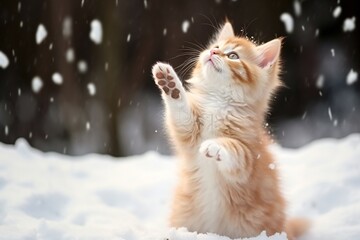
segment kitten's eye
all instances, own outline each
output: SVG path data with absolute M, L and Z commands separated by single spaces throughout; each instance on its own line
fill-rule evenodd
M 219 46 L 217 45 L 213 48 L 219 48 Z
M 227 54 L 227 57 L 230 59 L 234 60 L 239 59 L 239 58 L 238 54 L 234 52 L 231 52 Z

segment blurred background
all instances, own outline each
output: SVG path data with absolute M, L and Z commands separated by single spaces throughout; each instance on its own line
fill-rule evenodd
M 142 153 L 150 150 L 171 154 L 163 128 L 163 109 L 159 92 L 151 77 L 151 66 L 157 61 L 167 61 L 177 68 L 185 61 L 190 48 L 200 50 L 214 33 L 214 28 L 223 22 L 226 17 L 233 23 L 236 32 L 260 43 L 281 36 L 285 37 L 282 55 L 284 65 L 282 79 L 286 86 L 280 90 L 273 102 L 271 112 L 268 117 L 268 129 L 278 143 L 286 147 L 299 147 L 317 138 L 332 137 L 343 137 L 354 132 L 360 132 L 360 86 L 358 75 L 360 70 L 359 51 L 359 9 L 355 0 L 295 0 L 254 1 L 236 0 L 185 0 L 181 1 L 139 0 L 20 0 L 0 0 L 0 142 L 12 144 L 19 138 L 24 138 L 33 146 L 43 151 L 54 151 L 71 155 L 80 155 L 88 153 L 98 153 L 122 156 Z M 179 71 L 179 75 L 186 79 L 190 72 Z

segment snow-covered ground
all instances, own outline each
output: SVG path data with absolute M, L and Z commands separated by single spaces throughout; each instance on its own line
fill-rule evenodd
M 0 143 L 0 239 L 10 240 L 15 239 L 70 239 L 91 239 L 162 240 L 166 239 L 175 240 L 229 240 L 225 237 L 220 237 L 213 234 L 198 234 L 188 232 L 184 229 L 168 229 L 166 222 L 172 190 L 176 180 L 176 162 L 174 157 L 165 157 L 153 152 L 124 159 L 118 159 L 94 154 L 82 157 L 69 157 L 53 153 L 43 153 L 31 148 L 26 141 L 19 139 L 14 147 Z M 308 234 L 301 239 L 323 239 L 360 239 L 360 134 L 353 134 L 341 140 L 327 139 L 317 141 L 297 150 L 284 149 L 278 146 L 272 147 L 279 160 L 275 167 L 281 171 L 284 191 L 289 201 L 289 214 L 306 217 L 312 220 L 312 227 Z M 269 239 L 287 239 L 285 234 L 278 234 Z M 265 233 L 253 239 L 267 239 Z

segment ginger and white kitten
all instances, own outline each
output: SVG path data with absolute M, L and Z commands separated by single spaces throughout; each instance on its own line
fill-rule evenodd
M 154 80 L 161 90 L 166 109 L 166 122 L 168 131 L 180 162 L 180 177 L 175 193 L 170 222 L 172 227 L 185 227 L 191 231 L 215 233 L 233 238 L 256 236 L 265 230 L 269 235 L 286 230 L 290 239 L 297 229 L 286 229 L 285 201 L 280 191 L 277 170 L 269 166 L 275 162 L 268 148 L 269 140 L 263 126 L 270 96 L 279 85 L 281 39 L 276 39 L 259 46 L 244 38 L 235 36 L 230 23 L 225 23 L 208 48 L 200 54 L 197 63 L 189 80 L 189 89 L 185 90 L 178 76 L 170 65 L 158 62 L 152 69 Z M 292 226 L 300 224 L 292 222 Z

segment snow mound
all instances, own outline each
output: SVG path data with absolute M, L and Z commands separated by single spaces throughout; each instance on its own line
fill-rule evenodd
M 229 240 L 229 238 L 211 234 L 199 234 L 183 229 L 168 229 L 166 222 L 171 200 L 171 193 L 176 181 L 176 162 L 174 157 L 168 157 L 152 152 L 142 155 L 119 159 L 95 154 L 79 157 L 71 157 L 53 153 L 43 153 L 30 147 L 25 140 L 19 139 L 14 146 L 0 143 L 0 239 L 65 239 L 69 240 L 78 239 L 91 240 L 114 239 L 123 240 Z M 340 140 L 325 139 L 314 142 L 300 149 L 284 149 L 276 145 L 271 147 L 278 160 L 276 167 L 281 172 L 284 192 L 289 201 L 289 215 L 309 218 L 312 222 L 312 228 L 301 240 L 312 240 L 359 239 L 360 233 L 360 134 L 354 134 Z M 248 238 L 252 240 L 286 240 L 285 232 L 268 237 L 264 231 L 258 237 Z

